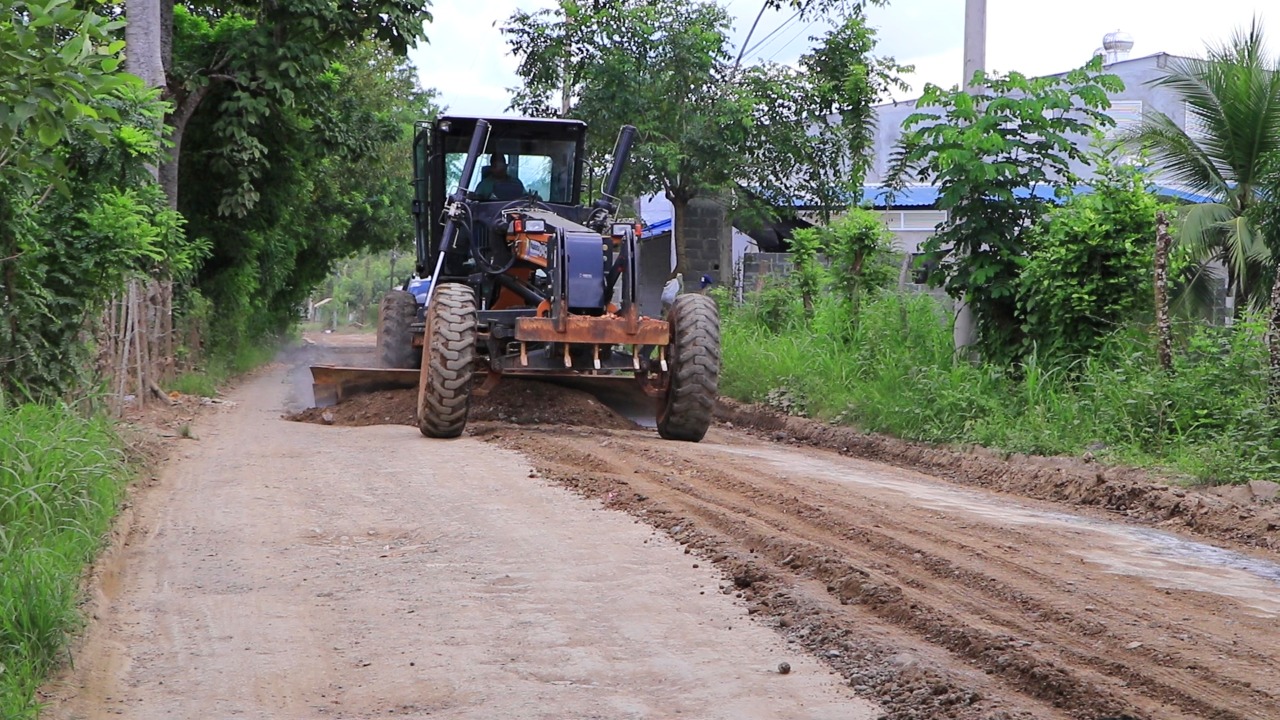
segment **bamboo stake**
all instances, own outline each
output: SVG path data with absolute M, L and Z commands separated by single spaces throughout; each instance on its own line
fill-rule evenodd
M 1158 360 L 1161 368 L 1167 372 L 1172 372 L 1172 352 L 1171 323 L 1169 313 L 1168 290 L 1168 264 L 1172 241 L 1168 231 L 1169 223 L 1165 213 L 1162 211 L 1157 214 L 1156 225 L 1155 276 L 1154 280 L 1155 290 L 1157 345 Z
M 1280 407 L 1280 271 L 1276 271 L 1273 283 L 1270 300 L 1270 316 L 1266 338 L 1269 354 L 1268 402 L 1274 414 Z
M 144 375 L 144 368 L 147 340 L 145 333 L 145 322 L 142 311 L 142 294 L 136 280 L 131 287 L 131 302 L 133 306 L 133 332 L 135 336 L 134 344 L 136 349 L 134 368 L 136 372 L 135 398 L 139 406 L 146 405 Z
M 116 395 L 122 412 L 124 404 L 124 399 L 128 374 L 128 359 L 132 337 L 129 324 L 129 311 L 127 298 L 120 304 L 121 316 L 121 328 L 124 335 L 121 345 L 120 359 L 117 368 L 117 390 Z M 126 298 L 131 290 L 131 286 L 126 292 Z

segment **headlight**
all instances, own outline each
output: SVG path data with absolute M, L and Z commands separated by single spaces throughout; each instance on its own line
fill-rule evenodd
M 614 223 L 612 226 L 611 233 L 612 237 L 620 238 L 625 236 L 632 227 L 631 223 Z
M 546 225 L 545 220 L 539 219 L 527 219 L 525 222 L 525 233 L 546 233 Z

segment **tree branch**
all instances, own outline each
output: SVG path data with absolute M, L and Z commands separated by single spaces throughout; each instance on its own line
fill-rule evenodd
M 185 125 L 190 119 L 213 87 L 213 82 L 198 88 L 184 97 L 172 115 L 174 126 L 185 128 Z

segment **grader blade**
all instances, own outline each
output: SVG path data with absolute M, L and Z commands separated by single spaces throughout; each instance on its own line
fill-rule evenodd
M 354 395 L 384 390 L 416 388 L 418 384 L 420 371 L 416 369 L 361 368 L 353 367 L 329 366 L 312 366 L 313 392 L 316 407 L 327 407 L 338 403 Z

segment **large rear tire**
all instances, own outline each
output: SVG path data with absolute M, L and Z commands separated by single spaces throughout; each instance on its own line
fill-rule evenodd
M 721 360 L 719 316 L 715 302 L 709 296 L 690 294 L 677 297 L 668 316 L 671 332 L 671 340 L 668 346 L 669 380 L 668 392 L 657 419 L 659 434 L 665 439 L 695 442 L 702 440 L 711 423 L 718 392 L 718 382 Z
M 380 303 L 377 331 L 379 362 L 380 366 L 386 368 L 411 369 L 418 367 L 421 355 L 413 347 L 412 325 L 417 317 L 417 301 L 411 293 L 401 290 L 394 290 L 386 293 Z
M 419 384 L 418 415 L 419 428 L 423 435 L 432 438 L 454 438 L 461 435 L 466 426 L 474 367 L 477 326 L 475 293 L 468 285 L 447 282 L 435 288 L 427 311 L 424 343 Z

